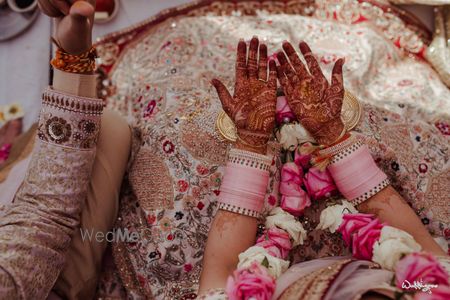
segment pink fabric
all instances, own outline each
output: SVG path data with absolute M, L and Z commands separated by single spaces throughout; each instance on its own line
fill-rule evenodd
M 228 163 L 226 169 L 221 188 L 221 191 L 219 201 L 222 203 L 228 204 L 260 212 L 262 211 L 264 202 L 264 197 L 266 193 L 267 184 L 269 179 L 269 172 L 249 167 L 245 167 L 232 163 Z
M 360 295 L 372 288 L 378 287 L 381 283 L 387 283 L 391 280 L 393 273 L 387 270 L 375 269 L 367 269 L 367 265 L 371 262 L 358 260 L 350 263 L 345 267 L 333 281 L 323 299 L 329 300 L 353 299 L 358 295 Z M 340 260 L 350 258 L 349 257 L 330 257 L 312 260 L 293 265 L 277 279 L 276 289 L 272 299 L 276 299 L 292 284 L 303 277 L 317 270 L 327 267 Z
M 328 168 L 339 190 L 345 198 L 352 200 L 360 196 L 369 191 L 388 177 L 381 171 L 375 163 L 369 151 L 368 147 L 364 145 L 353 153 L 341 160 L 328 166 Z

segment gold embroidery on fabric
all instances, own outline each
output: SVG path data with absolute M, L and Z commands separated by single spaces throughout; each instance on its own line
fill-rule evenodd
M 135 293 L 139 295 L 145 295 L 138 281 L 131 262 L 127 253 L 126 252 L 127 250 L 123 242 L 117 240 L 112 246 L 114 261 L 117 267 L 120 274 L 120 277 L 123 283 L 125 288 L 130 292 L 134 294 Z M 153 295 L 146 293 L 146 299 L 150 300 L 154 299 Z
M 72 96 L 54 91 L 49 88 L 44 91 L 42 98 L 43 105 L 42 106 L 38 128 L 38 137 L 42 140 L 69 147 L 87 149 L 95 147 L 100 129 L 100 119 L 103 108 L 103 102 L 99 99 Z
M 172 179 L 167 166 L 161 158 L 149 147 L 142 147 L 137 155 L 131 168 L 129 177 L 131 186 L 139 201 L 143 208 L 149 211 L 159 209 L 166 209 L 173 208 L 174 191 Z
M 221 141 L 217 138 L 201 129 L 200 127 L 192 122 L 188 122 L 182 127 L 181 134 L 181 142 L 184 147 L 188 150 L 193 157 L 200 161 L 205 161 L 211 164 L 225 165 L 226 160 L 228 143 L 224 141 Z
M 209 226 L 217 208 L 215 192 L 219 192 L 221 170 L 217 171 L 217 165 L 207 163 L 216 150 L 212 145 L 207 151 L 194 144 L 198 141 L 215 140 L 211 130 L 220 104 L 209 84 L 210 79 L 218 76 L 230 86 L 233 82 L 235 45 L 238 35 L 247 38 L 257 34 L 265 37 L 271 50 L 279 44 L 272 38 L 282 36 L 294 42 L 305 39 L 313 43 L 321 63 L 331 67 L 336 55 L 351 58 L 347 63 L 349 89 L 367 102 L 399 112 L 398 119 L 393 113 L 365 105 L 364 117 L 357 130 L 370 136 L 371 149 L 381 160 L 382 166 L 394 173 L 396 155 L 390 146 L 380 142 L 380 129 L 393 123 L 406 123 L 403 118 L 409 112 L 408 105 L 425 107 L 427 111 L 444 110 L 449 106 L 441 100 L 449 93 L 440 86 L 434 71 L 424 64 L 402 56 L 402 51 L 387 40 L 399 40 L 400 48 L 408 54 L 419 53 L 425 41 L 419 31 L 402 21 L 394 10 L 386 11 L 371 3 L 352 0 L 343 8 L 342 1 L 326 0 L 319 9 L 314 4 L 320 1 L 302 0 L 276 1 L 201 1 L 189 5 L 173 9 L 134 27 L 108 36 L 99 44 L 105 46 L 100 56 L 105 57 L 103 72 L 109 78 L 100 81 L 109 108 L 113 108 L 137 123 L 136 127 L 150 132 L 139 145 L 151 145 L 155 152 L 160 154 L 169 170 L 176 196 L 173 210 L 166 210 L 149 214 L 141 221 L 142 207 L 138 207 L 137 200 L 127 194 L 121 201 L 131 201 L 130 207 L 121 211 L 125 226 L 139 228 L 145 224 L 155 224 L 159 218 L 170 219 L 170 223 L 182 239 L 153 225 L 163 235 L 164 243 L 155 235 L 145 238 L 149 241 L 126 249 L 130 266 L 145 289 L 151 291 L 156 299 L 182 299 L 183 290 L 176 290 L 175 285 L 183 279 L 189 281 L 190 268 L 200 265 Z M 297 261 L 325 256 L 348 254 L 340 236 L 315 231 L 310 234 L 312 244 L 292 251 Z M 396 177 L 409 194 L 411 202 L 421 206 L 424 200 L 410 196 L 417 191 L 417 176 L 413 172 L 410 180 L 403 180 L 407 168 L 400 168 Z M 306 219 L 312 230 L 318 222 L 318 206 L 309 207 L 310 218 Z M 218 172 L 219 185 L 206 184 L 211 172 Z M 348 26 L 355 16 L 369 17 L 369 21 Z M 338 42 L 342 50 L 335 53 L 326 41 Z M 292 11 L 296 16 L 277 16 L 270 13 Z M 416 148 L 417 142 L 411 128 L 407 134 Z M 442 152 L 425 154 L 444 161 Z M 428 173 L 421 177 L 425 187 L 429 182 Z M 428 81 L 434 82 L 433 90 L 422 84 Z M 416 152 L 413 157 L 417 161 L 425 156 Z M 413 111 L 412 119 L 424 120 Z M 276 204 L 277 198 L 272 196 L 268 203 Z M 300 18 L 307 12 L 313 18 Z M 274 192 L 276 196 L 277 183 L 273 180 Z M 431 226 L 444 225 L 434 220 Z M 338 22 L 326 22 L 332 18 L 338 18 Z M 148 263 L 149 257 L 161 257 Z M 374 78 L 369 85 L 364 78 Z M 202 18 L 185 18 L 186 14 Z M 173 250 L 166 252 L 170 247 L 179 247 Z M 259 17 L 243 17 L 252 14 Z M 435 144 L 442 146 L 442 140 Z M 418 149 L 428 149 L 425 145 Z
M 413 158 L 413 146 L 411 141 L 409 137 L 409 126 L 402 124 L 397 124 L 395 125 L 387 125 L 382 127 L 380 132 L 382 142 L 394 149 L 393 150 L 398 156 L 398 158 L 403 165 L 409 165 Z
M 90 172 L 96 154 L 93 150 L 80 151 L 37 140 L 26 176 L 14 199 L 14 205 L 4 207 L 1 218 L 2 232 L 0 239 L 0 253 L 8 253 L 8 260 L 2 260 L 2 272 L 0 272 L 0 285 L 1 293 L 4 299 L 17 299 L 19 294 L 24 298 L 35 298 L 42 299 L 46 297 L 45 291 L 50 290 L 57 278 L 58 273 L 54 270 L 60 270 L 64 264 L 64 250 L 69 246 L 70 236 L 78 223 L 76 216 L 81 212 L 81 203 L 85 200 Z M 13 277 L 5 274 L 5 269 L 12 274 L 29 274 L 35 270 L 34 276 L 17 276 L 18 281 L 9 280 Z M 39 260 L 32 262 L 22 257 L 39 256 Z M 58 219 L 53 222 L 46 220 L 53 217 Z M 53 215 L 45 216 L 47 211 L 52 211 Z M 6 226 L 20 223 L 22 226 Z M 36 234 L 39 230 L 43 234 Z
M 350 259 L 346 259 L 337 262 L 328 267 L 322 268 L 311 273 L 299 279 L 288 287 L 279 298 L 281 300 L 291 300 L 300 299 L 317 300 L 322 299 L 325 295 L 331 283 L 334 279 L 345 266 L 353 260 Z
M 448 207 L 448 203 L 450 192 L 450 171 L 444 171 L 444 172 L 435 177 L 432 178 L 427 190 L 426 194 L 426 198 L 432 200 L 428 200 L 430 209 L 433 211 L 435 218 L 444 222 L 450 222 L 450 213 Z

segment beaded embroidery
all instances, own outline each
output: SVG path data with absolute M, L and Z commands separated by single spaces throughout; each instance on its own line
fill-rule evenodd
M 270 157 L 263 155 L 242 150 L 236 149 L 230 149 L 228 161 L 232 163 L 245 166 L 262 170 L 269 171 L 272 161 Z
M 352 134 L 349 138 L 337 144 L 319 151 L 319 155 L 322 156 L 333 156 L 337 154 L 343 150 L 347 148 L 352 146 L 355 142 L 355 138 Z
M 331 164 L 337 163 L 339 161 L 347 157 L 363 146 L 363 143 L 361 141 L 357 141 L 357 142 L 348 147 L 344 149 L 340 152 L 333 156 L 333 157 L 330 163 Z
M 261 214 L 259 212 L 252 210 L 244 208 L 229 204 L 225 203 L 220 203 L 219 205 L 219 209 L 235 213 L 239 214 L 256 218 L 260 218 L 261 216 Z
M 89 149 L 95 147 L 100 127 L 100 118 L 103 108 L 103 102 L 99 99 L 81 97 L 65 94 L 55 91 L 48 87 L 43 93 L 42 98 L 43 103 L 38 128 L 38 136 L 41 140 L 50 142 L 69 147 L 84 149 Z M 67 116 L 70 112 L 70 118 Z

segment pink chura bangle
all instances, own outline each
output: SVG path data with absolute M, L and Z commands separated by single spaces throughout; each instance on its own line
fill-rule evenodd
M 221 192 L 219 198 L 219 208 L 225 210 L 253 217 L 259 217 L 263 209 L 264 199 L 269 179 L 269 170 L 271 160 L 266 156 L 256 156 L 241 150 L 236 150 L 232 149 L 230 153 L 229 161 L 226 168 L 225 173 L 221 187 Z
M 339 190 L 343 196 L 355 205 L 357 205 L 368 199 L 390 184 L 385 173 L 381 171 L 375 163 L 366 145 L 361 145 L 351 152 L 339 160 L 331 163 L 328 168 Z

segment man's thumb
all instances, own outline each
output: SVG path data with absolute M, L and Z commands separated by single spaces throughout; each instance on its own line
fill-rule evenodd
M 71 7 L 68 15 L 62 19 L 58 25 L 57 39 L 61 46 L 66 52 L 77 55 L 88 51 L 92 45 L 92 21 L 95 10 L 93 6 L 87 2 L 83 1 L 76 1 Z

